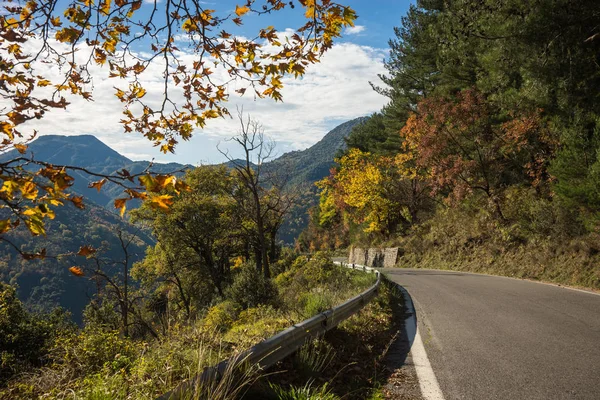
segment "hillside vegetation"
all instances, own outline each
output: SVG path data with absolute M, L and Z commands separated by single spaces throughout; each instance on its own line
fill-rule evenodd
M 145 316 L 158 334 L 157 339 L 138 331 L 130 337 L 121 336 L 117 317 L 106 307 L 101 315 L 88 310 L 84 327 L 80 329 L 70 324 L 58 313 L 50 319 L 26 313 L 9 286 L 0 286 L 0 299 L 10 308 L 6 318 L 0 319 L 0 329 L 9 336 L 3 336 L 2 365 L 0 369 L 0 398 L 70 398 L 153 399 L 172 389 L 179 383 L 199 373 L 204 368 L 247 348 L 289 326 L 334 306 L 366 289 L 374 283 L 375 276 L 335 266 L 324 253 L 310 260 L 289 254 L 273 267 L 278 274 L 272 282 L 263 279 L 250 264 L 241 265 L 234 270 L 233 282 L 225 295 L 190 319 L 179 319 L 171 305 L 162 312 L 154 306 Z M 382 319 L 386 322 L 370 332 L 390 335 L 389 293 L 382 288 L 382 294 L 374 306 L 363 316 L 344 325 L 341 332 L 350 337 L 356 334 L 364 335 L 361 328 Z M 328 364 L 345 349 L 343 344 L 334 348 L 329 344 L 324 343 L 304 350 L 307 357 L 320 357 Z M 310 377 L 310 368 L 318 368 L 318 364 L 305 359 L 304 364 L 308 374 L 295 376 L 295 383 L 302 387 Z M 223 398 L 236 398 L 234 393 L 248 390 L 237 382 L 232 382 Z M 263 397 L 279 398 L 262 382 L 258 387 Z M 204 398 L 213 387 L 207 387 L 189 395 L 195 398 Z M 277 388 L 281 394 L 293 389 L 279 380 Z M 247 384 L 258 380 L 257 371 L 249 371 Z M 325 393 L 331 391 L 316 384 L 313 391 Z M 369 392 L 368 382 L 361 382 L 363 391 Z M 355 345 L 362 346 L 354 339 Z
M 387 106 L 354 129 L 347 140 L 348 148 L 330 177 L 320 182 L 320 205 L 312 211 L 311 224 L 297 242 L 301 249 L 342 248 L 351 244 L 400 246 L 404 254 L 399 264 L 408 267 L 448 268 L 502 274 L 600 288 L 598 229 L 600 225 L 600 187 L 598 183 L 600 139 L 600 14 L 595 1 L 481 1 L 465 0 L 450 2 L 421 0 L 411 7 L 392 41 L 382 86 L 374 89 L 390 99 Z
M 136 237 L 129 250 L 130 263 L 143 260 L 146 247 L 156 242 L 149 231 L 130 224 L 128 220 L 119 218 L 114 207 L 114 200 L 123 196 L 122 188 L 110 182 L 103 185 L 102 190 L 87 187 L 98 179 L 80 171 L 74 171 L 74 181 L 70 191 L 85 198 L 86 209 L 81 210 L 71 206 L 66 209 L 57 209 L 55 219 L 47 222 L 47 234 L 43 237 L 32 237 L 24 227 L 6 237 L 22 250 L 34 253 L 45 248 L 48 254 L 54 256 L 67 253 L 75 254 L 81 246 L 87 245 L 102 251 L 104 259 L 118 262 L 124 256 L 116 234 L 120 231 Z M 81 262 L 77 257 L 47 258 L 40 260 L 24 260 L 11 245 L 1 243 L 0 248 L 0 281 L 16 285 L 19 298 L 30 308 L 49 311 L 58 305 L 69 311 L 76 322 L 81 323 L 83 310 L 95 291 L 95 283 L 85 280 L 78 279 L 69 272 L 68 268 Z M 315 182 L 327 176 L 334 163 L 331 155 L 343 149 L 345 145 L 344 139 L 361 119 L 359 118 L 340 125 L 325 135 L 321 141 L 306 150 L 288 153 L 264 164 L 265 174 L 284 172 L 286 190 L 294 191 L 299 199 L 286 215 L 278 234 L 278 239 L 291 244 L 308 223 L 307 210 L 317 202 Z M 125 168 L 132 174 L 138 173 L 151 166 L 149 161 L 133 161 L 115 151 L 92 135 L 73 136 L 45 135 L 29 144 L 28 153 L 33 154 L 36 159 L 58 165 L 72 165 L 100 174 L 113 175 Z M 156 163 L 150 168 L 153 172 L 165 174 L 194 168 L 192 166 L 174 163 L 164 164 Z M 18 151 L 14 150 L 0 156 L 0 163 L 18 156 Z M 129 208 L 139 204 L 132 201 Z

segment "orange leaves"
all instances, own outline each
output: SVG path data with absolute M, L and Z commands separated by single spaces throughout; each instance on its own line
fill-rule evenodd
M 468 89 L 446 98 L 426 98 L 418 104 L 418 114 L 411 115 L 401 132 L 405 152 L 411 156 L 399 161 L 406 165 L 411 165 L 427 169 L 434 193 L 443 191 L 449 194 L 445 200 L 452 201 L 460 200 L 476 190 L 483 192 L 491 199 L 496 199 L 506 186 L 503 180 L 507 176 L 529 176 L 530 183 L 536 187 L 548 175 L 546 171 L 548 160 L 546 155 L 552 153 L 552 145 L 538 111 L 533 113 L 523 110 L 504 117 L 504 121 L 498 121 L 490 116 L 504 114 L 498 110 L 496 105 L 476 89 Z M 530 160 L 536 160 L 533 164 Z
M 332 38 L 338 37 L 342 27 L 353 24 L 355 13 L 349 8 L 330 1 L 302 0 L 300 11 L 307 19 L 290 35 L 281 35 L 272 25 L 253 33 L 235 31 L 235 25 L 254 12 L 253 1 L 241 0 L 234 10 L 225 8 L 218 10 L 196 8 L 193 2 L 185 1 L 165 13 L 167 2 L 155 2 L 156 12 L 136 12 L 142 8 L 143 0 L 76 0 L 56 9 L 39 0 L 27 0 L 2 8 L 8 11 L 0 16 L 0 78 L 5 90 L 4 118 L 0 121 L 1 153 L 14 148 L 22 154 L 28 152 L 20 129 L 29 120 L 42 118 L 52 109 L 67 108 L 66 94 L 90 100 L 94 68 L 89 68 L 90 63 L 107 68 L 109 77 L 132 83 L 115 91 L 121 103 L 124 117 L 121 121 L 125 132 L 135 132 L 147 138 L 163 152 L 173 152 L 181 140 L 189 140 L 198 128 L 203 128 L 212 120 L 230 115 L 225 105 L 233 89 L 242 96 L 249 87 L 256 97 L 268 97 L 282 102 L 284 76 L 289 75 L 299 78 L 332 44 Z M 0 194 L 4 199 L 27 203 L 13 209 L 19 215 L 27 211 L 24 222 L 34 236 L 44 233 L 43 219 L 53 217 L 52 207 L 72 203 L 75 207 L 83 208 L 83 198 L 66 192 L 74 183 L 66 168 L 39 163 L 41 169 L 2 171 Z M 157 209 L 168 210 L 175 195 L 188 188 L 181 180 L 165 175 L 144 175 L 138 180 L 120 173 L 118 178 L 132 186 L 124 186 L 124 196 L 114 201 L 123 216 L 129 200 L 144 200 Z M 157 92 L 162 101 L 148 97 L 150 87 L 143 84 L 153 60 L 164 59 L 167 67 L 163 75 L 166 90 Z M 36 61 L 57 63 L 59 75 L 50 79 L 36 74 Z M 260 14 L 271 15 L 290 6 L 292 2 L 281 0 L 268 0 Z M 38 53 L 35 47 L 39 32 L 49 32 L 61 45 L 52 40 L 43 42 L 47 52 Z M 100 191 L 107 180 L 98 178 L 88 186 Z M 90 57 L 71 57 L 85 47 L 92 53 Z M 130 57 L 123 56 L 127 49 L 135 49 L 137 60 L 130 62 Z M 11 229 L 13 222 L 0 222 L 0 232 Z M 178 48 L 186 40 L 186 50 Z M 224 32 L 223 27 L 234 27 Z
M 78 256 L 81 256 L 88 257 L 93 255 L 96 254 L 97 250 L 92 247 L 88 245 L 84 245 L 86 246 L 81 246 L 78 252 L 77 253 Z
M 119 198 L 114 201 L 114 206 L 115 208 L 120 210 L 120 216 L 123 217 L 126 210 L 126 202 L 132 198 Z
M 60 27 L 62 24 L 60 17 L 56 16 L 56 17 L 50 19 L 50 21 L 53 27 Z
M 132 189 L 126 189 L 127 197 L 116 199 L 114 203 L 115 208 L 120 210 L 120 215 L 123 216 L 126 210 L 126 206 L 127 202 L 134 199 L 143 200 L 148 200 L 151 207 L 164 211 L 168 211 L 173 202 L 173 195 L 163 192 L 168 191 L 179 194 L 183 191 L 189 191 L 190 189 L 186 183 L 173 175 L 165 175 L 159 174 L 155 175 L 145 174 L 138 177 L 139 184 L 147 191 L 144 192 Z M 129 173 L 125 171 L 127 177 L 129 177 Z
M 82 268 L 75 266 L 73 266 L 69 268 L 69 272 L 78 277 L 82 277 L 86 275 L 85 274 Z
M 87 186 L 90 188 L 94 188 L 99 192 L 104 184 L 108 181 L 104 178 L 98 181 L 92 182 Z
M 83 197 L 81 196 L 70 196 L 68 199 L 74 206 L 80 209 L 84 209 L 85 207 L 83 203 Z
M 104 65 L 105 64 L 107 59 L 107 55 L 106 52 L 101 49 L 97 48 L 95 49 L 94 50 L 94 59 L 96 63 L 100 65 Z

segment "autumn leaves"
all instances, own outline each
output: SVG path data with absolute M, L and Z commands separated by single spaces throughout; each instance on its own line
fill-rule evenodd
M 301 77 L 309 65 L 318 62 L 320 56 L 332 46 L 333 39 L 340 36 L 343 28 L 352 25 L 357 14 L 350 8 L 328 0 L 302 0 L 289 2 L 281 0 L 247 1 L 230 12 L 205 8 L 204 2 L 196 0 L 168 0 L 144 4 L 142 0 L 73 0 L 69 2 L 30 0 L 25 2 L 1 4 L 0 20 L 0 95 L 3 101 L 0 111 L 0 153 L 15 149 L 22 154 L 27 154 L 27 144 L 36 134 L 25 134 L 27 120 L 44 118 L 50 110 L 69 107 L 67 96 L 80 96 L 87 100 L 93 100 L 93 71 L 107 67 L 109 77 L 116 79 L 115 95 L 123 105 L 123 132 L 143 135 L 163 152 L 173 152 L 180 140 L 189 140 L 198 128 L 203 129 L 210 120 L 230 115 L 225 105 L 230 95 L 230 82 L 238 82 L 235 92 L 241 95 L 252 93 L 256 98 L 268 97 L 281 102 L 284 75 Z M 55 166 L 36 159 L 31 155 L 0 163 L 0 208 L 7 210 L 10 217 L 0 221 L 0 234 L 6 234 L 23 222 L 34 236 L 45 234 L 44 219 L 55 217 L 52 208 L 70 202 L 77 207 L 83 207 L 83 198 L 67 193 L 73 182 L 72 171 L 91 172 L 72 166 Z M 98 190 L 108 182 L 122 186 L 124 195 L 113 203 L 123 216 L 130 199 L 147 200 L 156 209 L 167 210 L 178 193 L 188 187 L 174 176 L 152 174 L 148 171 L 134 176 L 124 170 L 110 176 L 91 174 L 99 179 L 89 186 Z M 249 40 L 230 29 L 243 24 L 248 15 L 267 15 L 296 6 L 304 13 L 305 21 L 291 36 L 284 36 L 271 25 L 261 30 Z M 149 97 L 144 72 L 157 66 L 162 68 L 164 81 L 161 90 Z M 59 74 L 53 77 L 41 75 L 36 67 L 40 63 L 50 63 L 58 67 Z M 182 34 L 189 40 L 181 42 Z

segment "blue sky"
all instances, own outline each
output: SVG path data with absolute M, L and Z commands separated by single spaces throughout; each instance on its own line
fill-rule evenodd
M 383 60 L 387 56 L 388 40 L 394 36 L 393 28 L 400 25 L 402 16 L 406 13 L 411 2 L 406 0 L 337 0 L 343 4 L 351 6 L 358 14 L 355 28 L 347 30 L 344 35 L 324 57 L 319 64 L 309 67 L 302 80 L 284 79 L 283 103 L 276 103 L 269 99 L 255 100 L 246 96 L 239 98 L 233 94 L 227 105 L 234 115 L 236 107 L 240 106 L 254 118 L 263 123 L 266 134 L 275 141 L 277 154 L 307 148 L 322 138 L 329 130 L 348 120 L 373 113 L 387 103 L 386 99 L 372 91 L 369 82 L 378 83 L 378 74 L 384 73 Z M 118 121 L 122 118 L 120 104 L 114 96 L 114 80 L 98 79 L 94 82 L 94 103 L 75 98 L 67 110 L 53 111 L 41 121 L 34 121 L 29 125 L 43 134 L 92 134 L 119 152 L 133 159 L 154 159 L 158 162 L 177 162 L 194 164 L 222 162 L 224 158 L 216 149 L 217 143 L 222 148 L 229 148 L 226 139 L 236 134 L 237 122 L 230 119 L 211 121 L 205 129 L 196 131 L 193 140 L 179 144 L 175 155 L 163 155 L 144 138 L 134 134 L 125 134 Z M 267 16 L 250 16 L 244 19 L 244 26 L 240 28 L 230 28 L 230 32 L 240 36 L 253 37 L 260 29 L 272 24 L 280 31 L 301 27 L 304 19 L 302 11 L 298 6 L 295 10 L 280 11 Z M 205 8 L 215 8 L 220 12 L 232 11 L 244 0 L 205 0 Z M 142 11 L 150 11 L 154 0 L 145 0 Z M 236 156 L 236 147 L 230 147 L 230 151 Z

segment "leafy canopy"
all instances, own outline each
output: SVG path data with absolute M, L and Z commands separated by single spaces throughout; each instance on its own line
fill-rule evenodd
M 249 89 L 255 97 L 282 100 L 282 80 L 285 75 L 302 76 L 309 65 L 318 62 L 320 56 L 329 49 L 344 27 L 353 25 L 356 15 L 352 9 L 329 0 L 247 0 L 232 12 L 209 9 L 201 0 L 169 0 L 149 2 L 141 0 L 7 0 L 0 4 L 0 153 L 15 149 L 22 154 L 27 153 L 27 143 L 35 138 L 36 132 L 27 132 L 26 121 L 44 118 L 49 111 L 69 107 L 68 97 L 79 96 L 92 102 L 94 72 L 106 67 L 110 79 L 115 79 L 115 95 L 123 105 L 123 131 L 141 134 L 165 152 L 173 152 L 179 140 L 189 140 L 196 128 L 204 128 L 209 120 L 229 115 L 226 105 L 232 85 L 241 96 Z M 81 209 L 84 199 L 65 192 L 73 184 L 72 166 L 57 166 L 22 156 L 0 164 L 0 208 L 8 209 L 13 215 L 0 221 L 0 234 L 4 234 L 24 222 L 32 235 L 44 235 L 44 218 L 55 218 L 52 208 L 70 202 Z M 187 188 L 173 177 L 154 175 L 146 171 L 135 176 L 124 170 L 114 176 L 104 176 L 84 170 L 100 179 L 89 186 L 100 190 L 107 181 L 123 186 L 125 195 L 113 204 L 124 214 L 128 200 L 149 198 L 157 209 L 167 210 L 174 200 L 169 195 L 161 194 L 164 188 L 173 188 L 176 193 Z M 297 8 L 303 13 L 306 22 L 287 37 L 271 26 L 261 29 L 249 39 L 240 36 L 234 31 L 249 16 L 270 15 L 282 10 Z M 158 100 L 149 94 L 148 78 L 149 70 L 161 68 L 163 79 Z

